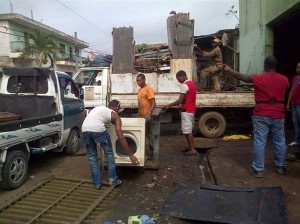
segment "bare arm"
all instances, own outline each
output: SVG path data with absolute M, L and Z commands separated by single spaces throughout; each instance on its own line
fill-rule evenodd
M 150 105 L 149 112 L 149 116 L 151 116 L 156 104 L 155 102 L 155 98 L 154 98 L 150 100 Z
M 290 104 L 292 93 L 292 87 L 291 90 L 290 90 L 287 102 L 286 106 L 286 110 L 289 111 L 290 111 Z
M 123 132 L 121 128 L 122 124 L 122 122 L 120 118 L 117 113 L 112 112 L 112 122 L 115 126 L 116 131 L 117 135 L 122 147 L 122 149 L 124 149 L 129 157 L 133 165 L 134 164 L 138 164 L 138 160 L 133 154 L 123 134 Z
M 236 78 L 243 81 L 247 83 L 252 83 L 253 81 L 253 75 L 243 74 L 236 71 L 232 69 L 227 65 L 224 65 L 224 71 L 228 72 L 230 74 Z
M 185 98 L 185 94 L 181 93 L 180 94 L 179 98 L 175 101 L 169 104 L 164 106 L 164 109 L 167 109 L 173 106 L 175 106 L 179 105 L 183 103 Z

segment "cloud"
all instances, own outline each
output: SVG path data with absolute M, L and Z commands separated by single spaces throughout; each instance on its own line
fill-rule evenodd
M 134 37 L 137 44 L 146 43 L 156 43 L 167 42 L 167 25 L 166 20 L 172 10 L 179 12 L 190 13 L 190 19 L 195 19 L 195 35 L 202 35 L 214 33 L 221 29 L 235 28 L 238 21 L 233 15 L 226 16 L 225 14 L 233 4 L 238 10 L 238 0 L 132 0 L 128 1 L 124 0 L 51 0 L 11 0 L 13 7 L 13 12 L 21 14 L 30 18 L 32 14 L 34 19 L 47 25 L 73 36 L 76 31 L 78 38 L 90 44 L 90 48 L 111 53 L 112 49 L 112 37 L 111 32 L 114 27 L 132 26 L 134 29 Z M 0 13 L 10 13 L 10 8 L 9 1 L 0 1 Z

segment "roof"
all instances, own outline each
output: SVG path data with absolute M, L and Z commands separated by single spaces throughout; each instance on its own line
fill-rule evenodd
M 12 13 L 8 14 L 0 14 L 0 21 L 5 21 L 3 20 L 11 21 L 15 23 L 19 24 L 25 27 L 32 28 L 32 27 L 36 28 L 40 28 L 48 31 L 49 32 L 53 33 L 54 36 L 65 41 L 69 43 L 73 43 L 77 42 L 77 47 L 81 49 L 89 47 L 89 44 L 83 41 L 78 39 L 76 41 L 76 38 L 72 36 L 55 29 L 42 23 L 38 22 L 34 20 L 19 14 L 15 13 Z
M 52 70 L 48 68 L 35 68 L 37 67 L 31 68 L 25 68 L 7 67 L 3 67 L 3 70 L 2 70 L 5 75 L 12 76 L 48 76 L 51 72 Z

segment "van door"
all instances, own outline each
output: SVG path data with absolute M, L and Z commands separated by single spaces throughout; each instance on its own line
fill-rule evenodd
M 83 121 L 84 117 L 83 112 L 84 114 L 84 105 L 83 100 L 79 99 L 79 90 L 71 78 L 71 77 L 64 76 L 60 76 L 58 77 L 59 81 L 61 90 L 61 97 L 63 106 L 64 114 L 64 129 L 72 129 L 73 127 L 77 127 L 81 128 Z

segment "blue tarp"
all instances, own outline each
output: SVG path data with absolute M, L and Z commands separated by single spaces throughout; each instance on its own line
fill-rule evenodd
M 110 67 L 110 65 L 112 62 L 112 55 L 96 55 L 92 62 L 88 63 L 85 67 Z

